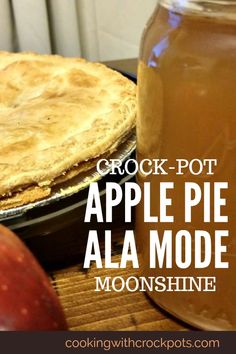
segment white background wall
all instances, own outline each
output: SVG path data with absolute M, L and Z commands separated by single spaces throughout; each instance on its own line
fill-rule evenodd
M 108 60 L 115 59 L 134 57 L 138 56 L 140 38 L 146 22 L 157 4 L 157 0 L 77 0 L 78 8 L 78 14 L 80 21 L 80 29 L 82 48 L 84 54 L 90 59 Z
M 41 53 L 56 53 L 67 56 L 83 56 L 88 59 L 93 60 L 107 60 L 138 57 L 140 39 L 144 26 L 156 5 L 158 0 L 10 0 L 0 0 L 0 50 L 29 51 L 35 51 Z

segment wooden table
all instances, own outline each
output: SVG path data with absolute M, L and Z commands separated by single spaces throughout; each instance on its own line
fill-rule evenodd
M 58 294 L 66 315 L 70 330 L 89 331 L 111 331 L 132 330 L 137 331 L 141 330 L 146 331 L 166 331 L 187 330 L 186 326 L 163 311 L 154 304 L 144 293 L 140 292 L 131 293 L 127 291 L 119 292 L 111 291 L 113 292 L 95 292 L 95 276 L 103 277 L 108 276 L 114 277 L 121 276 L 125 279 L 132 275 L 137 276 L 137 271 L 130 268 L 122 269 L 97 269 L 93 266 L 87 271 L 83 271 L 82 263 L 74 266 L 57 271 L 51 272 L 52 283 Z M 114 233 L 113 240 L 113 261 L 119 261 L 121 249 L 122 240 L 124 236 L 122 232 L 118 230 Z
M 97 331 L 108 330 L 133 330 L 158 331 L 187 330 L 188 328 L 182 323 L 175 319 L 159 308 L 143 293 L 139 292 L 133 293 L 126 291 L 120 293 L 114 292 L 95 292 L 95 282 L 94 277 L 99 276 L 104 277 L 108 275 L 113 277 L 122 275 L 124 279 L 132 275 L 138 275 L 131 267 L 124 270 L 97 269 L 93 266 L 88 272 L 83 270 L 82 263 L 78 263 L 71 267 L 56 271 L 50 273 L 52 283 L 58 294 L 66 315 L 70 330 L 93 330 Z M 124 234 L 124 225 L 113 225 L 112 236 L 113 234 L 113 261 L 119 260 Z M 136 74 L 137 66 L 137 59 L 129 59 L 109 62 L 105 63 L 112 68 L 133 74 Z

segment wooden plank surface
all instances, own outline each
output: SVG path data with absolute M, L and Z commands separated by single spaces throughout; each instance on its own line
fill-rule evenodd
M 95 292 L 95 275 L 103 278 L 106 276 L 122 276 L 125 280 L 130 276 L 138 276 L 137 271 L 128 267 L 125 269 L 98 269 L 93 266 L 87 272 L 83 269 L 82 264 L 80 264 L 58 271 L 54 271 L 51 275 L 53 285 L 56 290 L 64 309 L 70 330 L 87 331 L 92 330 L 96 331 L 109 330 L 117 331 L 126 330 L 164 331 L 187 330 L 187 326 L 175 319 L 159 308 L 149 299 L 147 295 L 141 292 L 129 292 L 125 290 L 121 292 L 117 292 L 113 291 L 109 292 Z M 120 249 L 119 238 L 121 241 L 121 232 L 114 236 L 115 241 L 113 244 L 113 262 L 120 261 Z

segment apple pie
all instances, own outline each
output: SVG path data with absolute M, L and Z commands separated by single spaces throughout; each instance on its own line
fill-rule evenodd
M 105 154 L 110 154 L 120 145 L 132 130 L 135 125 L 136 115 L 136 85 L 120 74 L 99 63 L 93 63 L 79 58 L 65 58 L 54 55 L 41 55 L 33 53 L 16 53 L 0 52 L 0 138 L 1 142 L 0 155 L 0 210 L 38 200 L 50 194 L 52 186 L 59 181 L 86 169 L 90 162 Z

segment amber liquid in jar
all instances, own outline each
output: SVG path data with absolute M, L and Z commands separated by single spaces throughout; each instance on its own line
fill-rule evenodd
M 168 175 L 155 175 L 145 176 L 139 173 L 137 180 L 142 189 L 144 182 L 150 182 L 152 195 L 151 202 L 151 215 L 159 215 L 160 208 L 159 189 L 160 182 L 174 182 L 175 188 L 170 194 L 174 204 L 167 209 L 169 214 L 174 216 L 175 220 L 173 224 L 157 223 L 144 223 L 142 202 L 136 209 L 136 229 L 137 241 L 142 258 L 143 273 L 146 277 L 169 276 L 216 276 L 216 292 L 150 292 L 149 294 L 158 305 L 185 321 L 199 328 L 214 330 L 225 330 L 236 329 L 236 127 L 236 22 L 231 19 L 209 17 L 199 14 L 178 13 L 166 8 L 159 6 L 149 23 L 144 33 L 139 64 L 139 85 L 138 94 L 139 106 L 137 130 L 137 161 L 145 159 L 168 159 L 170 166 L 174 166 L 176 159 L 217 159 L 218 163 L 211 177 L 204 174 L 194 176 L 187 172 L 182 176 L 176 175 L 176 171 L 170 170 Z M 174 236 L 178 230 L 186 229 L 192 233 L 196 230 L 207 230 L 214 238 L 214 230 L 228 229 L 230 236 L 223 242 L 227 247 L 227 253 L 222 259 L 229 262 L 229 269 L 215 269 L 214 262 L 206 269 L 196 269 L 192 266 L 185 270 L 174 267 L 170 269 L 149 269 L 149 230 L 158 230 L 160 235 L 170 228 Z M 184 209 L 183 198 L 185 182 L 194 182 L 202 186 L 204 182 L 229 182 L 229 189 L 223 193 L 227 201 L 223 214 L 229 217 L 228 224 L 211 222 L 203 223 L 203 202 L 195 207 L 191 224 L 184 224 Z M 213 213 L 213 202 L 211 208 Z

